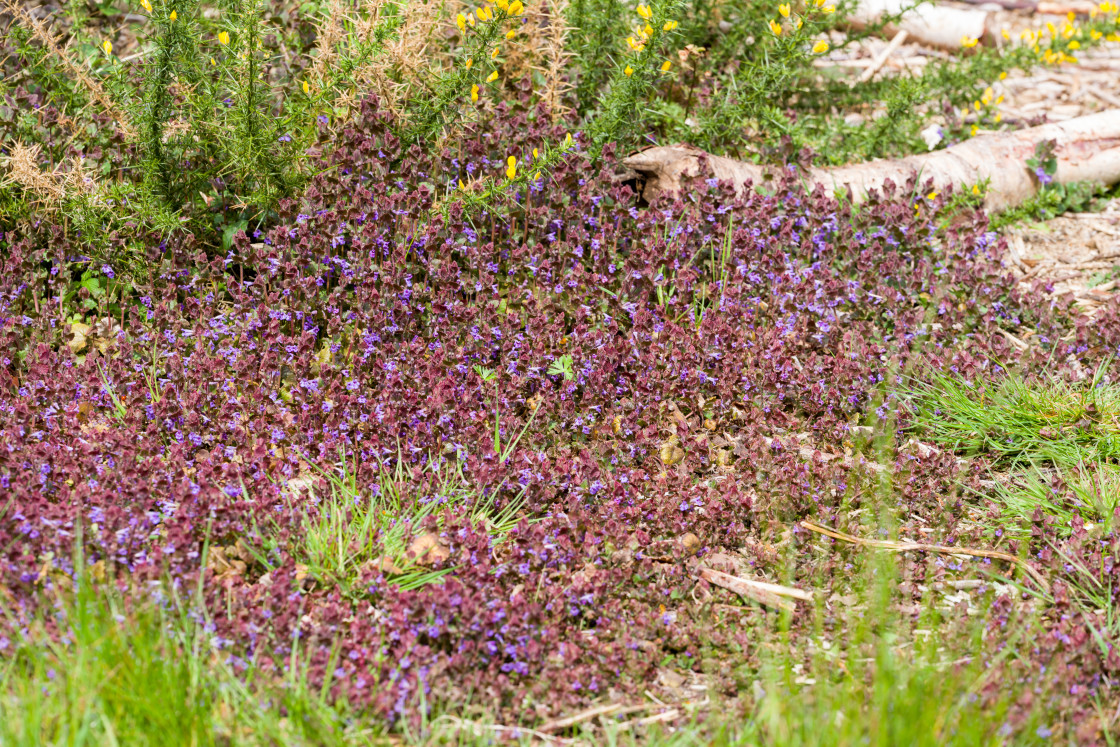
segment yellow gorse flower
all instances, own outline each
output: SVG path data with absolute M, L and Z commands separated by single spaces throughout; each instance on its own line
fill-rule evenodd
M 652 18 L 652 13 L 650 7 L 646 5 L 638 5 L 636 9 L 637 14 L 644 19 L 648 20 Z
M 473 64 L 473 58 L 468 58 L 468 59 L 465 64 L 465 69 L 469 70 L 472 68 Z
M 153 8 L 149 0 L 141 0 L 141 7 L 149 14 L 153 12 Z
M 174 23 L 177 19 L 177 12 L 174 10 L 172 10 L 169 16 L 169 20 Z
M 664 32 L 669 32 L 676 29 L 679 24 L 676 20 L 672 21 L 667 21 L 662 27 Z
M 826 14 L 830 14 L 836 11 L 835 5 L 828 4 L 830 5 L 824 5 L 821 9 L 822 12 Z
M 771 32 L 776 36 L 780 36 L 782 32 L 782 28 L 780 24 L 772 19 L 768 22 Z
M 466 17 L 463 13 L 458 13 L 456 17 L 456 24 L 460 31 L 465 33 L 466 27 L 467 22 Z
M 473 84 L 471 88 L 470 97 L 472 102 L 477 102 L 479 99 L 479 92 L 480 88 L 477 84 Z
M 521 0 L 514 0 L 510 4 L 507 12 L 511 16 L 518 16 L 524 12 L 524 6 Z
M 927 200 L 931 201 L 935 199 L 939 196 L 939 192 L 937 191 L 932 191 L 926 196 Z
M 532 154 L 533 152 L 533 156 L 534 160 L 538 158 L 539 158 L 539 153 L 537 148 L 534 148 Z
M 494 70 L 486 79 L 486 83 L 491 83 L 497 80 L 499 76 L 498 71 Z
M 304 80 L 302 83 L 302 89 L 305 94 L 309 94 L 310 92 L 310 86 L 308 82 L 309 81 Z
M 225 31 L 220 31 L 217 38 L 219 43 L 222 45 L 228 45 L 230 40 L 229 34 Z
M 516 165 L 517 161 L 514 156 L 509 156 L 507 159 L 507 167 L 506 172 L 507 178 L 511 180 L 516 177 Z
M 974 184 L 971 189 L 972 194 L 978 196 L 982 193 L 981 192 L 978 185 Z
M 627 65 L 623 72 L 628 77 L 632 75 L 634 71 L 632 67 L 629 65 Z
M 495 4 L 500 10 L 508 11 L 509 4 L 508 0 L 495 0 Z
M 668 72 L 671 68 L 672 64 L 670 60 L 665 60 L 660 67 L 662 72 Z
M 491 53 L 491 57 L 492 59 L 496 59 L 500 52 L 500 47 L 496 46 L 492 51 Z
M 106 55 L 111 55 L 113 47 L 112 42 L 107 39 L 101 44 L 102 48 Z
M 514 29 L 510 29 L 505 35 L 507 39 L 512 39 L 514 38 L 516 34 L 516 30 Z
M 491 14 L 491 11 L 486 7 L 480 7 L 476 9 L 476 13 L 480 21 L 488 21 Z
M 460 179 L 458 181 L 458 187 L 460 191 L 466 191 L 466 186 L 464 182 Z
M 829 50 L 830 46 L 828 42 L 822 39 L 817 41 L 812 48 L 812 52 L 816 54 L 821 54 L 826 52 Z
M 790 14 L 790 5 L 784 3 L 779 5 L 778 10 L 781 15 L 785 18 L 789 18 Z
M 627 42 L 631 49 L 637 52 L 639 52 L 643 50 L 645 46 L 643 42 L 638 41 L 633 35 L 627 38 Z
M 972 48 L 976 47 L 979 41 L 976 37 L 971 37 L 966 35 L 962 37 L 961 41 L 961 45 L 966 48 Z

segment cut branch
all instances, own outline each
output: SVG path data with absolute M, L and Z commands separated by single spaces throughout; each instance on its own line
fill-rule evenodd
M 1041 143 L 1053 140 L 1057 169 L 1053 179 L 1059 183 L 1086 182 L 1110 185 L 1120 181 L 1120 108 L 1056 123 L 1017 131 L 975 137 L 941 151 L 898 159 L 883 160 L 838 167 L 810 169 L 804 176 L 809 184 L 820 184 L 833 191 L 850 191 L 855 201 L 863 200 L 872 189 L 881 191 L 888 181 L 899 187 L 915 176 L 933 182 L 935 189 L 960 189 L 988 181 L 984 204 L 987 209 L 1002 209 L 1020 204 L 1038 192 L 1038 180 L 1026 164 Z M 702 175 L 730 181 L 740 193 L 749 185 L 780 177 L 782 170 L 711 155 L 689 145 L 655 146 L 626 158 L 624 164 L 644 179 L 643 196 L 649 200 L 662 193 L 679 193 L 684 179 Z

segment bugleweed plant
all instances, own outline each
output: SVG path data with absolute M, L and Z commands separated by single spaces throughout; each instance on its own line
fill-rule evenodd
M 3 585 L 29 610 L 43 584 L 71 576 L 70 536 L 81 521 L 86 556 L 119 583 L 204 576 L 206 600 L 227 661 L 252 660 L 261 677 L 280 677 L 301 661 L 311 686 L 392 728 L 421 730 L 427 709 L 528 727 L 610 697 L 639 703 L 648 688 L 667 702 L 682 696 L 657 684 L 660 669 L 703 678 L 713 696 L 746 703 L 757 675 L 759 634 L 774 627 L 772 615 L 696 578 L 696 565 L 731 554 L 734 572 L 802 586 L 825 600 L 852 593 L 850 564 L 864 549 L 839 545 L 813 551 L 795 522 L 808 517 L 856 535 L 875 536 L 866 508 L 891 516 L 899 535 L 1003 548 L 972 516 L 984 506 L 958 483 L 979 487 L 950 454 L 918 451 L 887 433 L 881 455 L 843 451 L 857 424 L 889 421 L 900 406 L 893 371 L 939 366 L 972 381 L 992 376 L 994 357 L 1037 373 L 1052 360 L 1089 362 L 1114 341 L 1114 316 L 1070 332 L 1066 311 L 1023 300 L 999 264 L 1001 245 L 975 212 L 942 221 L 944 199 L 875 197 L 857 208 L 791 182 L 775 184 L 772 194 L 733 195 L 725 185 L 700 181 L 681 199 L 640 207 L 630 186 L 615 183 L 610 148 L 597 169 L 580 137 L 544 181 L 471 213 L 431 187 L 430 174 L 504 179 L 510 153 L 528 163 L 534 148 L 563 143 L 569 128 L 524 112 L 472 126 L 462 149 L 429 154 L 401 143 L 394 120 L 368 99 L 335 148 L 316 157 L 303 201 L 281 204 L 277 225 L 256 237 L 236 233 L 227 259 L 201 261 L 202 239 L 174 233 L 114 327 L 91 327 L 83 345 L 55 305 L 72 281 L 45 268 L 81 250 L 80 237 L 43 226 L 5 235 L 1 263 L 3 379 L 0 389 L 0 483 L 11 506 L 0 521 Z M 309 531 L 326 502 L 347 498 L 321 478 L 343 464 L 364 501 L 389 473 L 397 486 L 377 529 L 412 520 L 440 493 L 433 476 L 458 474 L 487 511 L 511 511 L 499 531 L 453 499 L 426 514 L 447 555 L 424 571 L 452 570 L 418 587 L 403 590 L 383 564 L 343 562 L 344 573 L 308 573 Z M 1014 740 L 1040 707 L 1065 714 L 1047 728 L 1070 733 L 1097 716 L 1095 697 L 1110 698 L 1115 652 L 1088 633 L 1097 616 L 1056 595 L 1042 613 L 1035 647 L 1003 662 L 999 682 L 1024 681 L 1038 700 L 1011 704 L 1007 719 Z M 911 554 L 900 559 L 897 605 L 919 604 L 930 585 L 1008 575 L 1008 567 Z M 1040 532 L 1015 543 L 1056 582 L 1069 574 L 1049 543 L 1094 569 L 1106 590 L 1117 570 L 1095 561 L 1114 551 L 1081 533 Z M 1017 616 L 1033 603 L 1009 585 L 989 604 L 991 632 L 960 656 L 994 652 L 1021 630 Z M 1000 329 L 1029 324 L 1046 343 L 1036 358 L 1014 351 Z M 202 566 L 205 543 L 260 550 L 225 568 Z M 366 503 L 337 523 L 364 562 Z M 814 634 L 808 617 L 790 621 L 791 642 Z M 308 476 L 317 480 L 314 495 L 291 484 Z M 886 480 L 890 498 L 867 502 Z M 340 550 L 324 533 L 316 548 Z M 1070 376 L 1070 361 L 1050 373 Z

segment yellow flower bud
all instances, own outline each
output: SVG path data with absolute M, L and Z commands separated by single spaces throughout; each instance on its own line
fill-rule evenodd
M 308 82 L 309 81 L 304 80 L 302 83 L 302 89 L 305 94 L 309 94 L 310 92 L 310 86 Z
M 524 9 L 524 6 L 521 0 L 513 0 L 510 4 L 508 10 L 508 14 L 512 16 L 517 16 L 523 13 Z
M 679 23 L 675 20 L 666 22 L 663 26 L 663 32 L 669 32 L 674 30 L 678 27 Z
M 634 71 L 632 67 L 628 64 L 624 70 L 624 74 L 628 77 L 632 75 Z
M 821 54 L 826 52 L 829 50 L 830 46 L 828 42 L 822 39 L 817 41 L 812 48 L 812 52 L 816 54 Z
M 460 179 L 458 181 L 458 187 L 460 191 L 466 191 L 466 186 L 464 182 Z
M 671 68 L 672 64 L 670 60 L 665 60 L 662 64 L 660 68 L 662 72 L 668 72 Z
M 822 12 L 826 14 L 830 14 L 836 11 L 835 5 L 826 5 L 821 8 Z
M 221 31 L 218 35 L 218 40 L 221 45 L 228 45 L 230 40 L 229 34 L 225 31 Z
M 472 68 L 473 64 L 473 58 L 468 58 L 468 59 L 465 64 L 465 69 L 469 70 Z
M 471 88 L 470 97 L 472 102 L 477 102 L 479 99 L 479 94 L 480 88 L 477 84 L 473 84 Z
M 636 10 L 639 16 L 644 19 L 648 20 L 652 18 L 652 13 L 650 8 L 646 5 L 638 5 Z
M 497 80 L 499 76 L 498 71 L 494 70 L 486 79 L 486 83 L 491 83 Z
M 979 189 L 978 185 L 974 184 L 971 189 L 972 194 L 975 195 L 979 196 L 981 193 L 980 189 Z
M 976 37 L 972 37 L 965 35 L 961 40 L 961 45 L 966 48 L 972 48 L 976 47 L 979 41 Z
M 780 4 L 778 9 L 780 14 L 785 18 L 789 18 L 790 14 L 790 5 L 784 3 Z
M 492 59 L 496 59 L 500 52 L 500 47 L 496 46 L 492 51 L 491 53 L 491 57 Z
M 780 24 L 774 20 L 772 18 L 769 22 L 769 27 L 772 32 L 775 36 L 780 36 L 782 32 L 782 28 Z
M 507 178 L 511 180 L 516 177 L 516 165 L 517 161 L 514 156 L 509 156 L 507 159 L 507 167 L 506 172 Z
M 141 0 L 141 7 L 149 14 L 153 12 L 153 8 L 149 0 Z
M 177 12 L 174 10 L 172 10 L 169 16 L 170 23 L 171 22 L 175 22 L 177 19 Z
M 461 32 L 465 32 L 466 28 L 466 18 L 463 13 L 458 13 L 456 17 L 456 24 Z
M 111 40 L 105 40 L 102 45 L 102 49 L 103 49 L 106 55 L 111 55 L 113 47 Z
M 516 34 L 516 30 L 512 29 L 510 29 L 505 35 L 507 39 L 512 39 L 514 38 Z

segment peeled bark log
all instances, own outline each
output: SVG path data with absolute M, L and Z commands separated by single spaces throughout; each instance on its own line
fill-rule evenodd
M 885 34 L 889 39 L 902 29 L 916 42 L 945 49 L 960 49 L 963 36 L 974 38 L 986 44 L 996 44 L 995 14 L 979 8 L 962 8 L 929 4 L 924 4 L 902 14 L 898 22 L 885 28 Z M 912 4 L 912 0 L 861 0 L 848 20 L 854 27 L 861 28 L 879 21 L 883 16 L 895 15 Z
M 1120 108 L 1061 122 L 1012 132 L 978 136 L 940 151 L 893 160 L 881 160 L 846 166 L 810 169 L 805 176 L 809 184 L 819 183 L 834 191 L 850 190 L 855 201 L 861 200 L 872 190 L 881 190 L 888 180 L 898 187 L 917 175 L 923 184 L 931 179 L 936 189 L 962 190 L 989 179 L 984 206 L 992 211 L 1018 205 L 1038 192 L 1038 181 L 1026 164 L 1042 141 L 1054 140 L 1057 168 L 1054 178 L 1058 183 L 1091 182 L 1109 185 L 1120 181 Z M 663 192 L 679 193 L 684 178 L 703 175 L 731 181 L 738 190 L 781 176 L 781 170 L 710 155 L 689 145 L 652 147 L 626 158 L 623 163 L 644 180 L 643 195 L 648 200 Z

